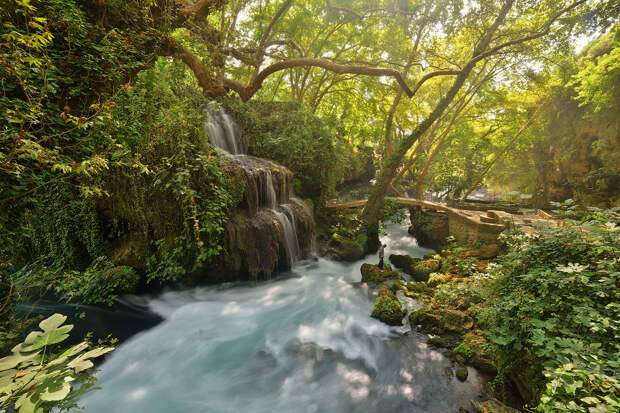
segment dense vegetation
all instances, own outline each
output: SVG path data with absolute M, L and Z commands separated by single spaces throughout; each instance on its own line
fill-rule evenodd
M 249 139 L 249 154 L 274 160 L 293 171 L 295 192 L 314 206 L 321 250 L 341 259 L 355 260 L 376 249 L 382 221 L 401 215 L 385 195 L 425 196 L 432 192 L 449 201 L 462 199 L 475 189 L 485 188 L 540 209 L 569 198 L 591 209 L 583 217 L 564 211 L 568 219 L 603 221 L 607 227 L 554 230 L 534 239 L 515 234 L 506 239 L 508 251 L 491 270 L 474 274 L 471 283 L 439 287 L 436 297 L 448 303 L 466 295 L 473 302 L 470 311 L 497 359 L 498 380 L 521 370 L 540 411 L 554 411 L 562 402 L 575 411 L 618 407 L 617 318 L 618 248 L 617 213 L 592 208 L 614 208 L 620 201 L 620 9 L 616 1 L 550 0 L 533 2 L 428 0 L 258 1 L 233 0 L 149 1 L 0 0 L 0 354 L 7 353 L 30 323 L 16 314 L 16 305 L 49 292 L 78 302 L 113 305 L 119 294 L 139 291 L 149 284 L 212 282 L 226 278 L 214 275 L 228 261 L 227 227 L 246 193 L 243 177 L 232 161 L 210 145 L 204 126 L 204 105 L 214 101 L 233 114 Z M 361 214 L 335 214 L 323 207 L 343 189 L 370 200 Z M 24 404 L 36 395 L 47 410 L 50 402 L 37 392 L 3 399 Z M 43 356 L 40 368 L 55 364 Z
M 620 254 L 619 214 L 613 211 L 579 212 L 572 210 L 565 226 L 553 229 L 541 228 L 534 234 L 517 231 L 503 235 L 506 252 L 491 263 L 477 260 L 467 253 L 468 249 L 453 245 L 442 253 L 444 277 L 435 277 L 438 281 L 434 292 L 429 312 L 442 316 L 443 312 L 459 310 L 471 315 L 475 321 L 475 328 L 461 330 L 462 340 L 453 350 L 475 364 L 486 358 L 498 371 L 493 385 L 500 394 L 506 389 L 505 384 L 512 380 L 528 404 L 537 411 L 586 411 L 595 412 L 612 411 L 620 407 L 620 392 L 618 333 L 618 258 Z

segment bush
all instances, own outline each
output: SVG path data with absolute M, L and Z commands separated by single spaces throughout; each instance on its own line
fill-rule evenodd
M 536 410 L 546 412 L 561 411 L 610 411 L 620 408 L 620 379 L 618 374 L 620 363 L 620 307 L 617 287 L 620 281 L 620 232 L 615 223 L 609 222 L 606 226 L 590 227 L 587 232 L 581 228 L 565 227 L 543 230 L 537 238 L 514 232 L 505 238 L 510 250 L 491 271 L 492 276 L 483 287 L 481 303 L 471 308 L 499 357 L 499 371 L 514 377 L 523 377 L 523 372 L 529 372 L 525 379 L 533 395 L 538 395 Z

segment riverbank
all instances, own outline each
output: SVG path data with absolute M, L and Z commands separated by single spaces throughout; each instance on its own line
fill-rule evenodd
M 524 406 L 542 411 L 606 411 L 620 407 L 620 382 L 618 378 L 618 281 L 620 248 L 617 212 L 602 210 L 594 221 L 586 215 L 579 221 L 567 220 L 558 228 L 538 228 L 536 233 L 513 232 L 502 235 L 503 254 L 494 259 L 483 259 L 480 248 L 448 246 L 437 255 L 421 260 L 399 256 L 389 257 L 406 273 L 418 275 L 420 267 L 433 267 L 427 279 L 407 283 L 395 279 L 388 289 L 417 299 L 420 307 L 410 314 L 410 323 L 420 331 L 430 334 L 429 344 L 444 349 L 444 355 L 459 363 L 471 365 L 495 378 L 490 382 L 497 396 L 514 404 L 510 394 L 519 394 Z

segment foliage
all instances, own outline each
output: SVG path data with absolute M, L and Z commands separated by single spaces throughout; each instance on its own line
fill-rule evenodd
M 516 373 L 521 370 L 534 372 L 528 383 L 540 397 L 536 407 L 537 411 L 607 411 L 619 408 L 620 379 L 618 375 L 620 342 L 619 332 L 617 284 L 620 273 L 620 234 L 616 223 L 610 222 L 606 226 L 590 227 L 587 232 L 580 228 L 565 227 L 543 230 L 539 236 L 533 238 L 519 233 L 508 235 L 506 239 L 509 250 L 490 271 L 491 276 L 483 283 L 481 303 L 472 307 L 472 311 L 498 354 L 500 375 Z
M 75 271 L 68 271 L 64 273 L 62 278 L 58 279 L 54 285 L 55 292 L 61 296 L 65 296 L 69 299 L 75 297 L 79 298 L 80 302 L 91 304 L 103 303 L 112 306 L 119 294 L 135 292 L 140 283 L 140 275 L 136 273 L 132 267 L 124 266 L 116 266 L 110 261 L 104 257 L 100 257 L 95 260 L 93 264 L 83 272 Z
M 92 360 L 113 350 L 113 347 L 92 347 L 86 340 L 56 355 L 52 350 L 60 343 L 68 338 L 73 325 L 63 325 L 67 317 L 56 313 L 39 323 L 41 331 L 31 331 L 23 342 L 14 347 L 10 355 L 0 360 L 0 409 L 12 408 L 21 413 L 32 412 L 37 413 L 49 412 L 54 408 L 65 409 L 76 408 L 79 396 L 93 389 L 94 379 L 87 371 L 94 366 Z M 78 388 L 71 387 L 73 382 L 81 383 Z
M 182 218 L 183 226 L 182 232 L 171 243 L 161 240 L 157 242 L 157 254 L 149 262 L 149 280 L 156 278 L 163 280 L 175 279 L 188 272 L 192 272 L 224 252 L 223 242 L 225 226 L 228 221 L 230 208 L 240 201 L 243 187 L 239 185 L 234 191 L 220 163 L 212 159 L 213 155 L 196 154 L 196 147 L 186 142 L 181 142 L 178 147 L 178 153 L 163 160 L 168 166 L 157 175 L 154 184 L 155 189 L 164 192 L 171 192 L 175 200 L 179 202 L 184 213 Z
M 273 159 L 292 170 L 295 176 L 295 191 L 304 198 L 309 198 L 323 204 L 328 196 L 333 195 L 336 187 L 348 176 L 354 175 L 356 170 L 363 174 L 361 160 L 356 156 L 355 151 L 341 136 L 341 132 L 336 126 L 336 120 L 332 117 L 317 117 L 309 109 L 293 102 L 287 103 L 253 101 L 248 103 L 232 100 L 223 100 L 224 106 L 239 121 L 243 131 L 248 135 L 250 142 L 249 153 L 256 156 Z

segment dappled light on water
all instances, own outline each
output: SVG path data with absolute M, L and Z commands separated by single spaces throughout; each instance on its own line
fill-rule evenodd
M 193 411 L 216 412 L 366 412 L 389 411 L 442 412 L 469 406 L 469 399 L 479 399 L 484 388 L 482 380 L 473 370 L 465 384 L 445 375 L 445 369 L 452 363 L 426 345 L 425 336 L 415 333 L 403 337 L 404 327 L 390 327 L 369 317 L 373 303 L 372 289 L 360 282 L 360 263 L 338 263 L 320 259 L 316 261 L 303 261 L 291 272 L 271 281 L 258 283 L 241 283 L 166 292 L 150 300 L 149 307 L 165 319 L 162 323 L 122 344 L 104 363 L 98 376 L 101 389 L 86 396 L 83 401 L 88 412 L 156 412 Z M 419 256 L 425 252 L 411 245 L 405 226 L 390 225 L 384 240 L 388 245 L 388 251 L 405 251 Z M 377 257 L 367 257 L 369 262 Z

